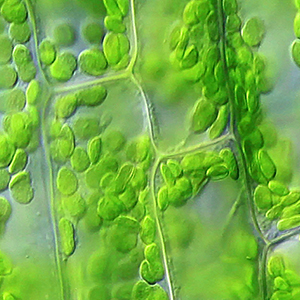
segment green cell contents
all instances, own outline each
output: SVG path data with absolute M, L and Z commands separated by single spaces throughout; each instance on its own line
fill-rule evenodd
M 103 142 L 103 147 L 109 151 L 114 152 L 118 152 L 122 149 L 125 144 L 126 140 L 124 136 L 121 131 L 116 130 L 112 130 L 110 131 L 105 133 L 102 140 Z
M 16 65 L 18 73 L 18 75 L 21 80 L 25 82 L 29 82 L 36 77 L 36 70 L 34 62 L 33 62 L 31 54 L 28 48 L 24 45 L 19 44 L 14 47 L 13 54 L 13 59 Z
M 75 234 L 74 230 L 73 225 L 68 219 L 65 218 L 61 218 L 58 225 L 60 236 L 60 237 L 62 248 L 63 253 L 67 256 L 71 256 L 75 249 Z
M 0 171 L 0 191 L 1 191 L 5 190 L 8 186 L 10 179 L 10 175 L 6 168 L 1 168 Z
M 3 74 L 0 78 L 0 89 L 5 89 L 12 88 L 15 84 L 17 80 L 17 73 L 13 67 L 11 66 L 13 65 L 2 65 L 4 66 L 0 66 L 0 73 Z
M 71 93 L 63 96 L 61 96 L 56 100 L 55 107 L 56 116 L 60 118 L 67 118 L 71 116 L 75 111 L 78 105 L 78 101 L 77 97 L 75 93 Z
M 54 45 L 52 41 L 50 40 L 44 39 L 39 45 L 39 56 L 42 63 L 48 66 L 49 65 L 51 65 L 54 61 L 56 57 L 56 50 Z
M 118 162 L 115 157 L 108 155 L 106 155 L 101 158 L 98 163 L 91 166 L 86 170 L 85 175 L 86 183 L 88 187 L 92 189 L 96 189 L 99 188 L 101 180 L 105 173 L 112 172 L 116 172 L 118 168 Z
M 239 177 L 239 173 L 238 164 L 236 158 L 234 154 L 231 150 L 230 148 L 225 148 L 220 151 L 220 156 L 224 161 L 229 171 L 229 174 L 232 179 L 237 180 Z
M 277 226 L 278 230 L 282 231 L 283 230 L 287 230 L 296 227 L 300 226 L 300 215 L 296 215 L 289 218 L 279 220 L 279 223 L 278 221 Z
M 18 112 L 7 116 L 6 121 L 6 130 L 10 137 L 10 139 L 15 146 L 19 148 L 25 148 L 28 146 L 32 136 L 32 123 L 33 121 L 30 115 L 24 112 Z
M 71 157 L 71 165 L 74 170 L 78 172 L 82 172 L 86 170 L 89 166 L 90 165 L 90 161 L 87 153 L 83 148 L 78 146 L 78 147 L 75 148 L 73 153 Z
M 208 15 L 209 11 L 209 7 L 208 3 L 195 1 L 190 1 L 185 7 L 184 11 L 183 12 L 183 20 L 187 25 L 191 26 L 196 24 L 200 22 L 206 19 L 204 18 Z
M 290 193 L 282 198 L 281 205 L 287 207 L 285 206 L 290 206 L 294 204 L 300 200 L 300 192 L 298 191 L 291 191 Z
M 299 68 L 300 66 L 300 39 L 299 41 L 298 39 L 294 41 L 292 45 L 292 56 L 294 61 Z
M 59 54 L 58 54 L 55 59 L 53 63 L 51 65 L 49 69 L 50 70 L 50 74 L 55 80 L 63 82 L 70 80 L 77 67 L 77 63 L 76 59 L 72 53 L 68 52 L 63 52 Z
M 292 235 L 294 228 L 300 226 L 300 190 L 289 188 L 295 181 L 282 174 L 288 167 L 283 158 L 289 155 L 278 137 L 273 137 L 264 122 L 264 107 L 260 103 L 260 93 L 268 91 L 266 59 L 257 51 L 265 34 L 264 22 L 255 17 L 243 22 L 238 14 L 238 0 L 189 0 L 179 5 L 170 0 L 36 1 L 22 0 L 0 0 L 3 25 L 0 21 L 0 108 L 3 130 L 0 134 L 0 190 L 5 195 L 0 197 L 0 236 L 5 232 L 22 209 L 32 209 L 42 201 L 48 203 L 54 235 L 54 262 L 58 266 L 59 297 L 94 300 L 131 300 L 210 299 L 214 297 L 202 285 L 202 276 L 213 277 L 217 299 L 256 299 L 260 288 L 256 281 L 263 279 L 263 298 L 274 300 L 300 298 L 300 278 L 287 269 L 281 257 L 272 254 L 273 248 Z M 5 300 L 32 298 L 20 292 L 32 283 L 33 272 L 26 272 L 30 280 L 16 289 L 13 282 L 23 264 L 14 266 L 0 252 L 0 296 Z M 193 220 L 207 203 L 205 199 L 212 185 L 221 196 L 221 206 L 211 210 L 212 217 Z M 43 159 L 42 170 L 49 164 L 49 175 L 45 187 L 53 188 L 47 197 L 38 193 L 44 173 L 33 172 L 38 161 Z M 160 30 L 143 15 L 150 2 L 163 25 Z M 300 67 L 300 45 L 297 39 L 291 48 L 293 59 Z M 203 265 L 201 250 L 217 259 L 214 267 Z M 253 229 L 260 242 L 244 230 L 242 222 L 254 224 Z M 170 121 L 177 125 L 166 140 L 164 128 Z M 299 11 L 294 22 L 295 36 L 300 37 Z M 230 243 L 237 220 L 240 238 Z M 227 192 L 240 194 L 235 201 L 227 202 Z M 186 122 L 177 123 L 173 109 L 181 122 L 183 112 L 187 114 Z M 24 225 L 36 228 L 37 217 Z M 216 238 L 221 234 L 224 239 L 219 246 Z M 43 146 L 33 154 L 34 144 Z M 49 8 L 49 12 L 41 13 L 44 5 Z M 174 104 L 166 103 L 170 94 Z M 138 117 L 139 111 L 144 122 L 140 123 Z M 249 220 L 244 213 L 250 208 Z M 224 228 L 218 228 L 219 222 L 224 222 Z M 154 36 L 153 45 L 147 39 Z M 206 221 L 213 222 L 213 226 L 207 226 Z M 221 194 L 225 184 L 226 194 Z
M 115 33 L 123 33 L 126 31 L 126 27 L 124 23 L 122 22 L 122 18 L 119 16 L 106 16 L 104 20 L 105 27 L 110 31 L 114 32 Z
M 80 90 L 77 93 L 78 103 L 79 101 L 80 105 L 87 106 L 97 106 L 103 103 L 107 96 L 107 92 L 106 88 L 101 85 L 97 85 L 92 87 Z
M 127 0 L 103 0 L 104 4 L 107 11 L 107 14 L 113 16 L 123 16 L 123 17 L 127 15 L 129 10 L 129 1 Z
M 67 196 L 62 197 L 61 200 L 62 206 L 66 214 L 67 215 L 68 215 L 71 217 L 78 219 L 82 218 L 86 210 L 86 203 L 79 193 L 74 193 L 73 195 Z
M 224 11 L 227 15 L 231 15 L 237 13 L 238 8 L 237 1 L 235 0 L 223 0 L 223 7 Z
M 29 173 L 26 171 L 22 171 L 13 176 L 9 184 L 9 188 L 11 192 L 12 196 L 18 203 L 22 204 L 26 204 L 30 203 L 34 196 L 34 191 L 31 185 L 31 181 Z
M 3 295 L 3 300 L 15 300 L 16 299 L 11 293 L 5 292 Z
M 227 105 L 224 105 L 220 107 L 216 121 L 214 123 L 211 127 L 209 131 L 209 137 L 212 139 L 218 138 L 224 131 L 228 122 L 228 118 L 229 114 Z
M 39 113 L 39 112 L 36 106 L 31 105 L 27 105 L 29 106 L 26 106 L 27 113 L 29 117 L 31 126 L 33 130 L 37 128 L 39 125 L 40 118 Z M 33 141 L 35 136 L 34 135 L 34 134 L 38 132 L 36 131 L 31 134 L 33 134 L 31 141 Z M 29 146 L 28 144 L 28 148 L 30 148 Z M 29 149 L 28 150 L 29 152 Z
M 168 161 L 167 159 L 167 166 L 174 177 L 176 178 L 180 177 L 182 173 L 182 169 L 179 162 L 178 161 L 173 159 L 169 159 Z
M 102 51 L 97 48 L 90 48 L 92 49 L 88 49 L 81 52 L 78 59 L 79 67 L 83 72 L 89 75 L 94 76 L 98 76 L 104 73 L 104 72 L 107 67 L 107 62 L 105 57 Z
M 200 99 L 200 101 L 199 99 L 194 108 L 194 110 L 192 114 L 191 127 L 192 131 L 196 133 L 202 133 L 211 126 L 216 119 L 217 117 L 217 111 L 214 105 L 210 102 L 204 98 Z
M 5 20 L 10 23 L 13 22 L 18 24 L 22 23 L 26 20 L 27 16 L 27 12 L 24 3 L 20 0 L 6 0 L 2 6 L 1 9 L 1 13 Z
M 114 180 L 113 187 L 114 191 L 118 193 L 124 192 L 126 186 L 131 179 L 134 174 L 135 170 L 133 165 L 130 163 L 124 163 L 120 168 Z
M 17 149 L 15 153 L 12 161 L 9 167 L 9 172 L 11 173 L 15 173 L 20 171 L 24 169 L 27 163 L 28 159 L 26 152 L 22 149 Z
M 1 51 L 0 58 L 0 63 L 3 64 L 8 63 L 11 59 L 12 55 L 12 51 L 13 47 L 12 43 L 8 36 L 4 34 L 3 34 L 1 35 L 0 36 L 0 47 Z
M 23 22 L 25 23 L 19 24 L 13 23 L 10 25 L 9 32 L 11 38 L 15 41 L 19 43 L 24 43 L 28 42 L 31 36 L 31 31 L 28 23 L 27 22 Z
M 271 208 L 272 206 L 272 194 L 268 187 L 267 186 L 259 185 L 258 185 L 255 190 L 254 193 L 254 200 L 257 207 L 261 210 L 266 210 Z
M 71 156 L 74 150 L 75 146 L 75 141 L 74 134 L 71 128 L 66 124 L 62 125 L 58 122 L 54 122 L 53 124 L 52 122 L 52 132 L 53 136 L 55 139 L 51 142 L 50 147 L 51 155 L 53 159 L 57 162 L 66 162 Z
M 154 242 L 156 231 L 156 227 L 155 222 L 150 216 L 146 216 L 141 223 L 141 228 L 140 235 L 143 242 L 148 245 Z
M 100 132 L 100 125 L 97 117 L 80 117 L 75 120 L 73 127 L 74 129 L 75 136 L 80 139 L 88 139 L 93 137 L 99 134 Z
M 176 178 L 171 171 L 169 167 L 165 164 L 161 164 L 160 167 L 160 172 L 163 178 L 165 184 L 169 186 L 173 186 L 175 184 L 175 180 Z
M 78 180 L 75 174 L 69 169 L 65 167 L 62 167 L 59 171 L 56 179 L 57 189 L 64 195 L 71 195 L 75 193 L 77 191 L 78 187 Z
M 113 232 L 111 236 L 113 246 L 119 251 L 123 253 L 127 253 L 136 247 L 137 243 L 137 239 L 139 230 L 139 225 L 137 221 L 133 218 L 124 216 L 121 216 L 114 220 L 113 228 L 112 226 L 112 228 Z
M 274 193 L 280 196 L 284 196 L 288 194 L 289 192 L 288 187 L 287 189 L 286 185 L 279 181 L 275 180 L 270 180 L 268 184 L 269 189 Z
M 126 150 L 126 155 L 129 160 L 135 163 L 140 163 L 146 160 L 147 156 L 150 154 L 151 150 L 151 144 L 150 140 L 148 136 L 140 136 L 134 140 L 129 143 Z
M 7 113 L 21 111 L 24 107 L 26 102 L 25 95 L 21 89 L 17 88 L 14 88 L 3 92 L 0 96 L 0 110 Z
M 161 211 L 165 211 L 167 209 L 169 205 L 168 194 L 168 190 L 167 186 L 163 186 L 158 192 L 157 198 L 157 202 L 158 206 Z
M 160 257 L 160 253 L 157 244 L 153 243 L 151 244 L 146 246 L 144 251 L 145 259 L 142 263 L 140 267 L 140 271 L 142 278 L 150 284 L 153 284 L 163 279 L 164 274 L 164 270 Z
M 4 167 L 8 166 L 13 158 L 15 152 L 15 148 L 11 141 L 6 134 L 2 133 L 0 133 L 0 167 Z
M 147 170 L 140 168 L 142 167 L 136 167 L 131 178 L 130 183 L 134 189 L 139 190 L 144 190 L 144 188 L 146 187 L 148 180 L 147 175 L 148 174 L 144 172 Z
M 99 200 L 98 205 L 98 209 L 97 207 L 98 214 L 102 219 L 107 220 L 113 220 L 119 216 L 125 209 L 125 207 L 122 201 L 116 196 L 112 194 L 106 194 L 104 197 Z
M 265 32 L 265 28 L 264 24 L 262 20 L 256 17 L 253 17 L 246 22 L 242 30 L 242 36 L 245 42 L 250 46 L 256 46 L 260 44 L 264 36 Z
M 89 159 L 92 164 L 94 164 L 98 162 L 101 155 L 102 143 L 102 141 L 100 135 L 89 140 L 88 145 L 88 153 Z
M 11 206 L 9 202 L 6 198 L 2 197 L 0 197 L 0 222 L 5 223 L 9 218 L 11 214 Z
M 1 276 L 5 276 L 11 274 L 12 270 L 12 263 L 6 255 L 2 252 L 0 252 L 0 274 Z
M 144 281 L 143 282 L 142 280 L 137 282 L 134 286 L 132 291 L 131 298 L 133 300 L 151 300 L 149 299 L 158 300 L 165 300 L 169 299 L 167 294 L 160 286 L 156 284 L 154 285 L 150 285 Z
M 34 105 L 38 103 L 41 93 L 41 88 L 40 83 L 36 80 L 35 79 L 31 81 L 30 82 L 27 87 L 26 92 L 26 100 L 28 104 L 30 104 Z
M 284 262 L 282 256 L 278 255 L 271 257 L 268 262 L 268 272 L 270 276 L 275 277 L 283 275 L 285 270 Z
M 222 164 L 218 164 L 211 166 L 206 173 L 207 177 L 211 178 L 213 180 L 218 181 L 216 180 L 221 180 L 225 178 L 229 175 L 229 171 L 226 165 Z
M 104 54 L 109 65 L 117 69 L 121 69 L 125 68 L 128 64 L 129 60 L 129 56 L 130 44 L 128 39 L 124 34 L 108 33 L 105 37 L 103 43 L 103 48 Z
M 260 166 L 261 170 L 265 177 L 269 180 L 273 179 L 276 173 L 276 167 L 274 163 L 266 151 L 262 150 L 260 150 L 258 154 L 258 159 Z

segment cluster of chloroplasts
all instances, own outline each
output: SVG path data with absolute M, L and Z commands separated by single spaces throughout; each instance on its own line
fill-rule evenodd
M 295 17 L 294 22 L 294 32 L 297 39 L 294 40 L 291 50 L 293 59 L 297 66 L 300 67 L 300 2 L 299 0 L 295 0 L 295 5 L 298 11 Z
M 0 59 L 1 65 L 0 70 L 2 75 L 0 81 L 0 89 L 8 89 L 12 88 L 17 84 L 18 78 L 25 82 L 29 82 L 36 76 L 36 69 L 29 50 L 24 44 L 28 43 L 31 37 L 31 31 L 27 21 L 27 10 L 23 1 L 18 0 L 7 0 L 1 3 L 1 19 L 0 30 L 1 52 Z
M 254 200 L 260 212 L 266 212 L 266 217 L 271 220 L 279 219 L 277 226 L 278 230 L 288 230 L 300 226 L 300 194 L 299 190 L 289 190 L 287 186 L 282 182 L 277 180 L 273 180 L 274 176 L 276 175 L 277 169 L 274 163 L 265 151 L 260 150 L 256 153 L 257 157 L 253 164 L 254 165 L 253 170 L 254 178 L 259 184 L 256 188 L 254 194 Z M 296 64 L 300 66 L 300 44 L 298 39 L 293 43 L 292 50 L 292 54 Z M 295 34 L 299 39 L 300 35 L 300 16 L 298 12 L 294 21 L 294 28 Z M 265 136 L 260 133 L 249 143 L 260 145 L 259 148 L 263 146 Z M 252 156 L 255 155 L 248 142 L 245 146 L 246 155 Z M 300 8 L 300 2 L 296 0 L 295 2 L 298 9 Z
M 257 18 L 251 18 L 244 24 L 241 35 L 241 27 L 242 23 L 237 13 L 238 9 L 236 0 L 223 0 L 223 15 L 218 10 L 218 6 L 214 0 L 198 1 L 192 0 L 186 6 L 183 13 L 183 25 L 174 28 L 170 37 L 171 61 L 176 68 L 182 71 L 182 75 L 188 80 L 194 82 L 195 89 L 201 91 L 201 98 L 195 103 L 191 119 L 191 130 L 195 133 L 202 133 L 209 129 L 209 135 L 211 139 L 219 137 L 224 131 L 228 122 L 229 112 L 228 101 L 233 102 L 245 113 L 239 116 L 240 120 L 247 113 L 254 114 L 258 111 L 258 97 L 261 92 L 267 92 L 269 88 L 265 75 L 265 63 L 263 57 L 257 53 L 252 53 L 250 47 L 255 47 L 259 45 L 264 35 L 264 26 L 261 20 Z M 219 19 L 225 23 L 224 32 L 220 32 Z
M 248 172 L 251 178 L 258 184 L 255 191 L 255 203 L 260 211 L 267 210 L 266 217 L 272 220 L 279 217 L 284 207 L 293 203 L 292 200 L 285 200 L 280 198 L 289 194 L 289 191 L 282 181 L 275 179 L 276 173 L 276 167 L 267 150 L 264 146 L 264 137 L 258 126 L 261 122 L 262 114 L 259 102 L 259 95 L 264 92 L 268 92 L 268 85 L 265 76 L 265 62 L 263 57 L 255 51 L 257 46 L 259 46 L 264 36 L 264 26 L 262 21 L 255 17 L 248 20 L 244 25 L 240 34 L 241 22 L 237 14 L 237 6 L 235 1 L 224 1 L 223 6 L 225 22 L 224 45 L 225 51 L 222 72 L 226 71 L 222 81 L 227 83 L 227 89 L 233 108 L 234 120 L 232 120 L 237 126 L 237 131 L 246 161 Z M 194 113 L 192 122 L 196 124 L 203 124 L 207 120 L 215 119 L 216 113 L 205 99 L 201 99 L 197 105 Z M 300 225 L 296 221 L 297 217 L 292 219 L 288 219 L 281 220 L 278 224 L 278 229 L 283 230 Z M 223 80 L 227 77 L 228 80 Z
M 0 82 L 0 111 L 3 115 L 2 121 L 3 131 L 0 132 L 0 191 L 5 191 L 8 187 L 13 199 L 22 204 L 29 204 L 35 195 L 32 186 L 30 173 L 25 170 L 28 163 L 28 153 L 36 150 L 39 144 L 39 113 L 37 107 L 41 92 L 39 82 L 35 80 L 36 70 L 30 51 L 28 47 L 32 45 L 31 30 L 27 20 L 28 16 L 26 7 L 23 1 L 17 0 L 7 0 L 1 1 L 0 30 L 0 71 L 1 75 Z M 5 225 L 11 214 L 12 209 L 9 201 L 4 197 L 0 197 L 0 214 L 1 232 L 3 232 Z M 9 275 L 12 271 L 12 266 L 9 260 L 5 255 L 1 253 L 0 257 L 1 264 L 0 269 L 1 276 Z M 8 300 L 16 299 L 9 292 L 3 292 L 3 299 Z
M 46 38 L 41 41 L 39 45 L 39 57 L 42 64 L 50 77 L 59 82 L 65 82 L 71 79 L 78 67 L 81 73 L 91 76 L 99 76 L 104 74 L 107 70 L 108 66 L 115 70 L 120 70 L 126 68 L 130 59 L 129 53 L 130 49 L 130 43 L 126 33 L 126 27 L 124 18 L 128 15 L 129 7 L 129 1 L 103 1 L 107 11 L 107 15 L 104 19 L 104 25 L 107 31 L 104 36 L 104 30 L 103 25 L 95 21 L 85 21 L 82 25 L 81 32 L 84 40 L 89 44 L 89 48 L 84 50 L 79 53 L 78 58 L 68 48 L 75 44 L 77 37 L 74 27 L 68 22 L 57 25 L 53 31 L 53 38 Z
M 38 147 L 39 141 L 39 134 L 38 130 L 39 122 L 39 113 L 37 107 L 41 91 L 39 83 L 35 80 L 36 70 L 30 51 L 28 47 L 31 42 L 31 31 L 27 21 L 27 10 L 23 1 L 15 0 L 7 0 L 1 2 L 0 31 L 1 64 L 0 69 L 1 74 L 0 85 L 0 110 L 4 115 L 2 121 L 3 130 L 0 134 L 0 190 L 3 191 L 9 187 L 13 198 L 18 202 L 22 204 L 27 204 L 33 199 L 34 193 L 31 183 L 30 175 L 25 169 L 28 163 L 28 152 L 32 152 Z M 4 201 L 2 201 L 3 207 L 3 220 L 7 220 L 11 210 L 8 201 L 4 206 Z
M 271 287 L 270 292 L 271 293 L 270 300 L 280 300 L 282 299 L 287 300 L 295 300 L 300 298 L 300 279 L 299 275 L 289 268 L 284 260 L 284 256 L 276 254 L 269 257 L 267 266 L 268 272 L 268 278 Z
M 160 210 L 165 211 L 168 207 L 170 205 L 177 207 L 184 206 L 187 202 L 187 200 L 197 195 L 201 188 L 210 180 L 216 181 L 226 179 L 229 175 L 232 179 L 237 180 L 239 176 L 238 164 L 234 155 L 230 148 L 224 148 L 219 153 L 216 151 L 204 151 L 188 154 L 182 157 L 180 161 L 176 159 L 168 159 L 167 161 L 160 164 L 160 172 L 163 179 L 164 185 L 159 189 L 157 197 L 157 203 Z
M 291 229 L 295 227 L 300 226 L 300 193 L 298 190 L 291 190 L 290 192 L 286 185 L 279 181 L 275 180 L 271 180 L 267 183 L 263 184 L 259 184 L 256 188 L 254 192 L 254 200 L 256 205 L 260 212 L 264 212 L 267 218 L 271 220 L 279 219 L 277 223 L 277 228 L 281 231 Z M 271 161 L 268 157 L 268 159 L 262 166 L 264 169 Z M 270 165 L 275 171 L 276 169 L 274 163 Z
M 191 130 L 195 133 L 203 133 L 210 127 L 209 135 L 211 139 L 219 137 L 224 131 L 228 122 L 229 111 L 228 106 L 228 96 L 225 77 L 224 66 L 222 61 L 219 42 L 220 38 L 217 16 L 217 6 L 215 1 L 193 1 L 188 2 L 183 12 L 183 24 L 175 27 L 171 33 L 170 38 L 170 48 L 172 52 L 170 56 L 171 62 L 176 69 L 181 70 L 182 76 L 187 80 L 193 82 L 196 89 L 201 91 L 202 97 L 196 104 L 193 112 Z
M 5 190 L 8 186 L 14 199 L 21 204 L 27 204 L 33 199 L 34 193 L 31 183 L 30 174 L 25 169 L 28 163 L 28 153 L 36 149 L 39 143 L 38 133 L 37 128 L 39 124 L 39 114 L 35 105 L 39 92 L 39 83 L 33 79 L 27 88 L 26 95 L 27 102 L 25 96 L 21 90 L 20 91 L 26 105 L 26 107 L 22 109 L 17 108 L 7 111 L 3 119 L 3 123 L 4 132 L 0 132 L 0 145 L 1 149 L 0 160 L 0 172 L 1 176 L 0 185 L 0 190 Z
M 162 288 L 154 284 L 164 278 L 164 268 L 161 261 L 159 248 L 155 241 L 156 231 L 156 225 L 152 216 L 153 212 L 149 206 L 148 171 L 151 165 L 153 157 L 150 139 L 145 135 L 139 136 L 128 142 L 121 131 L 110 128 L 111 119 L 102 115 L 97 117 L 75 114 L 82 106 L 93 107 L 101 105 L 107 96 L 107 91 L 102 85 L 98 85 L 73 92 L 57 96 L 54 106 L 55 117 L 50 126 L 50 150 L 53 163 L 60 166 L 56 178 L 56 187 L 57 209 L 59 217 L 58 227 L 60 236 L 61 251 L 66 258 L 74 253 L 76 246 L 76 230 L 78 223 L 81 219 L 88 233 L 100 232 L 101 238 L 101 249 L 92 254 L 87 265 L 87 273 L 95 286 L 89 291 L 89 299 L 96 299 L 96 296 L 104 299 L 119 298 L 121 293 L 123 299 L 130 299 L 131 291 L 135 289 L 136 298 L 141 292 L 146 299 L 157 299 L 148 297 L 167 297 Z M 134 286 L 139 271 L 144 281 L 140 281 Z M 129 294 L 129 298 L 123 295 Z

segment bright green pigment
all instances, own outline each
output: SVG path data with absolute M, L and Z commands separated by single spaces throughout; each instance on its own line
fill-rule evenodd
M 59 97 L 56 101 L 55 105 L 55 109 L 57 117 L 62 118 L 67 118 L 71 116 L 75 111 L 77 107 L 78 103 L 77 97 L 76 95 L 71 93 L 71 94 L 64 95 Z
M 97 106 L 103 103 L 107 96 L 107 92 L 106 88 L 101 85 L 97 85 L 92 87 L 80 90 L 77 93 L 77 97 L 80 104 L 80 105 L 89 106 Z
M 12 161 L 9 167 L 9 172 L 11 173 L 15 173 L 20 171 L 24 169 L 27 163 L 28 159 L 26 152 L 22 149 L 17 149 L 15 153 Z
M 27 204 L 31 202 L 34 196 L 34 191 L 31 185 L 31 181 L 29 173 L 26 171 L 22 171 L 13 176 L 9 184 L 9 188 L 14 199 L 21 204 Z
M 82 71 L 87 74 L 93 76 L 98 76 L 104 73 L 105 70 L 107 66 L 107 62 L 103 53 L 103 52 L 96 48 L 92 48 L 92 49 L 85 50 L 80 53 L 78 60 L 79 66 Z
M 70 80 L 73 75 L 74 71 L 76 70 L 77 66 L 76 57 L 75 59 L 74 55 L 69 52 L 62 52 L 56 56 L 56 58 L 49 68 L 50 72 L 50 74 L 55 80 L 64 82 Z
M 56 57 L 56 50 L 54 44 L 51 40 L 44 39 L 39 45 L 39 53 L 41 62 L 46 65 L 51 65 L 54 61 Z
M 59 171 L 56 179 L 57 189 L 64 195 L 71 195 L 75 193 L 78 188 L 78 181 L 76 175 L 69 169 L 65 167 L 62 167 Z
M 1 13 L 4 18 L 7 22 L 11 22 L 18 23 L 18 24 L 22 23 L 26 20 L 27 16 L 27 12 L 24 3 L 19 0 L 6 0 L 2 6 L 1 9 Z
M 90 163 L 90 161 L 87 152 L 81 147 L 76 147 L 71 157 L 71 164 L 73 169 L 78 172 L 82 172 L 86 170 L 88 167 Z
M 70 256 L 74 251 L 75 247 L 74 233 L 74 229 L 72 224 L 68 219 L 64 218 L 62 218 L 59 222 L 59 228 L 61 244 L 63 252 L 66 256 Z
M 41 88 L 40 83 L 36 80 L 35 79 L 31 81 L 30 82 L 27 87 L 26 92 L 26 100 L 28 104 L 36 104 L 39 100 L 39 99 L 41 92 Z
M 118 33 L 108 33 L 105 37 L 103 43 L 103 48 L 104 54 L 109 65 L 110 65 L 118 69 L 126 67 L 128 63 L 129 57 L 128 57 L 130 46 L 129 40 L 128 39 L 124 34 Z
M 7 199 L 3 197 L 0 197 L 0 222 L 6 222 L 9 218 L 11 214 L 11 206 Z
M 36 70 L 34 62 L 33 62 L 31 54 L 29 50 L 26 46 L 22 45 L 18 44 L 20 45 L 15 46 L 13 52 L 13 59 L 16 65 L 18 73 L 19 78 L 23 81 L 25 82 L 29 82 L 33 79 L 34 79 L 36 74 Z

